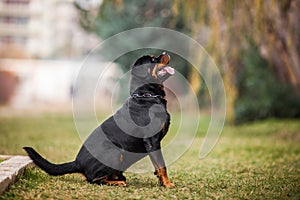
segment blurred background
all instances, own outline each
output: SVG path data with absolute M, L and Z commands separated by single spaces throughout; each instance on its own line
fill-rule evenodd
M 0 111 L 5 112 L 13 111 L 18 112 L 36 109 L 60 111 L 64 109 L 71 109 L 72 84 L 83 60 L 96 45 L 113 35 L 126 30 L 139 27 L 163 27 L 179 31 L 197 40 L 206 50 L 217 65 L 223 77 L 227 96 L 227 122 L 232 123 L 240 123 L 268 118 L 300 118 L 300 1 L 295 0 L 227 1 L 218 0 L 204 1 L 192 0 L 188 1 L 178 0 L 147 0 L 42 0 L 0 0 Z M 204 82 L 201 77 L 189 63 L 182 58 L 174 56 L 177 70 L 181 72 L 190 82 L 199 99 L 199 103 L 202 108 L 210 107 L 210 97 Z M 117 64 L 106 73 L 107 85 L 100 88 L 102 94 L 108 94 L 112 91 L 111 87 L 114 75 L 126 72 L 137 57 L 145 53 L 151 53 L 155 54 L 161 50 L 142 49 L 137 51 L 130 52 L 116 60 Z M 107 55 L 99 55 L 92 59 L 95 65 L 101 67 Z M 127 40 L 119 45 L 132 45 Z M 206 67 L 204 59 L 202 67 Z

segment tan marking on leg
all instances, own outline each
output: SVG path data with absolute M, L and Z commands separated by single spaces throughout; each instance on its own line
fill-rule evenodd
M 103 184 L 111 186 L 127 186 L 125 181 L 117 180 L 109 180 L 108 177 L 103 177 L 99 178 L 96 178 L 92 181 L 95 183 L 96 181 L 100 183 L 98 184 Z
M 106 181 L 102 181 L 106 184 L 112 186 L 127 186 L 125 181 L 113 180 L 104 180 Z
M 167 176 L 167 173 L 166 168 L 162 168 L 157 170 L 156 171 L 155 173 L 159 179 L 161 185 L 165 187 L 174 187 L 175 185 L 174 183 L 170 182 Z

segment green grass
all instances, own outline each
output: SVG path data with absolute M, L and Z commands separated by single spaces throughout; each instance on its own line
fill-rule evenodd
M 268 120 L 236 127 L 229 126 L 225 127 L 217 145 L 211 153 L 204 159 L 198 159 L 200 146 L 203 140 L 203 135 L 206 125 L 201 123 L 198 136 L 187 152 L 178 160 L 168 168 L 170 178 L 176 184 L 175 188 L 168 189 L 160 187 L 155 176 L 151 173 L 140 174 L 126 173 L 128 187 L 116 187 L 92 185 L 87 183 L 82 175 L 77 174 L 58 177 L 49 176 L 37 168 L 31 168 L 25 171 L 24 176 L 5 193 L 0 199 L 136 199 L 261 199 L 300 199 L 300 120 Z M 44 115 L 20 117 L 0 117 L 0 154 L 24 154 L 22 146 L 33 146 L 50 160 L 56 162 L 61 162 L 73 160 L 80 148 L 81 142 L 76 132 L 72 117 L 67 115 Z M 176 128 L 176 119 L 172 123 Z

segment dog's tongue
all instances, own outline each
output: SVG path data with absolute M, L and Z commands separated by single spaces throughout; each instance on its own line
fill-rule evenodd
M 168 66 L 164 68 L 170 75 L 173 75 L 175 72 L 174 68 L 173 68 L 169 66 Z

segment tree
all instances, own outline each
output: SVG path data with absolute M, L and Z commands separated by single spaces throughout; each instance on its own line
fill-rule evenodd
M 252 117 L 246 119 L 250 120 L 272 116 L 277 117 L 283 116 L 282 113 L 287 117 L 286 110 L 291 110 L 289 117 L 293 117 L 300 116 L 300 103 L 295 103 L 293 99 L 300 102 L 300 23 L 300 1 L 294 0 L 289 0 L 279 1 L 273 0 L 265 1 L 261 0 L 251 1 L 239 1 L 235 0 L 225 1 L 221 0 L 199 1 L 189 1 L 189 4 L 179 0 L 174 2 L 179 7 L 187 12 L 182 17 L 186 24 L 191 24 L 192 29 L 191 33 L 194 38 L 198 38 L 203 35 L 205 28 L 209 29 L 207 40 L 206 48 L 222 71 L 228 100 L 227 108 L 229 121 L 239 118 L 241 110 L 248 111 L 243 114 L 254 113 Z M 250 99 L 247 101 L 258 102 L 255 104 L 248 104 L 242 99 Z M 251 86 L 245 83 L 247 80 L 252 82 Z M 278 99 L 284 103 L 278 106 Z M 241 74 L 243 74 L 244 80 L 241 82 Z M 266 111 L 260 113 L 261 109 Z M 264 73 L 265 77 L 261 76 Z
M 156 26 L 174 29 L 187 34 L 198 40 L 206 49 L 220 68 L 225 85 L 227 96 L 227 115 L 230 122 L 240 116 L 240 110 L 248 111 L 243 114 L 254 113 L 253 117 L 245 119 L 253 120 L 257 118 L 284 116 L 288 118 L 288 114 L 281 115 L 286 110 L 292 110 L 289 117 L 300 117 L 300 14 L 300 0 L 284 0 L 280 1 L 272 0 L 239 1 L 235 0 L 215 0 L 205 1 L 191 0 L 187 1 L 179 0 L 170 0 L 164 1 L 154 0 L 150 1 L 142 0 L 138 1 L 130 0 L 126 1 L 118 0 L 105 0 L 100 8 L 98 16 L 94 23 L 95 31 L 104 39 L 112 35 L 128 29 L 146 26 Z M 184 74 L 189 77 L 197 92 L 202 95 L 204 86 L 199 77 L 192 71 L 186 70 Z M 261 103 L 255 105 L 241 100 L 253 97 Z M 120 59 L 124 66 L 130 66 L 128 61 Z M 265 110 L 264 114 L 257 113 L 256 109 Z M 259 88 L 259 92 L 249 87 Z M 278 97 L 283 103 L 279 106 Z M 253 85 L 245 83 L 252 80 Z M 132 55 L 131 63 L 136 55 Z M 262 74 L 269 77 L 261 77 Z

